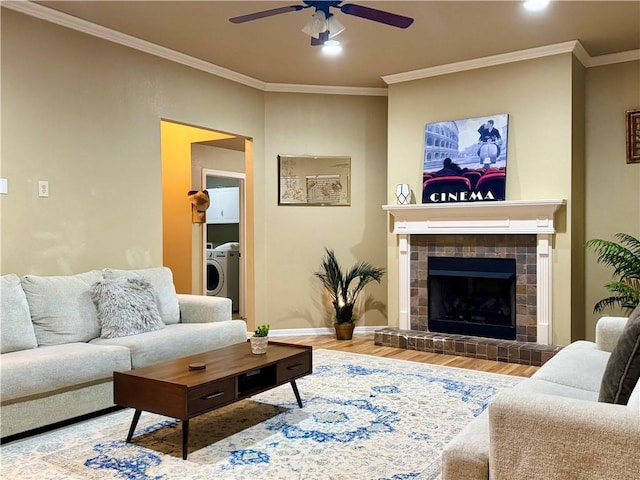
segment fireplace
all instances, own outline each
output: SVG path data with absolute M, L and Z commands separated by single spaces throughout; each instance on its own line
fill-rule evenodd
M 489 258 L 440 257 L 428 257 L 427 289 L 428 293 L 428 330 L 432 332 L 450 333 L 511 340 L 516 339 L 516 259 Z
M 416 245 L 420 242 L 429 243 L 427 249 L 433 248 L 434 253 L 428 251 L 428 256 L 487 257 L 516 258 L 516 341 L 550 346 L 553 336 L 552 313 L 552 284 L 554 217 L 557 210 L 567 203 L 561 199 L 543 200 L 510 200 L 495 202 L 476 202 L 460 204 L 432 204 L 386 205 L 381 207 L 392 215 L 393 234 L 397 236 L 397 249 L 394 255 L 397 259 L 398 297 L 398 327 L 400 331 L 415 330 L 415 319 L 424 324 L 423 330 L 428 331 L 428 312 L 427 295 L 415 295 L 417 289 L 427 289 L 427 269 L 428 257 L 421 257 Z M 478 239 L 475 245 L 469 245 L 468 241 Z M 451 243 L 447 238 L 462 239 Z M 413 303 L 417 297 L 418 304 Z

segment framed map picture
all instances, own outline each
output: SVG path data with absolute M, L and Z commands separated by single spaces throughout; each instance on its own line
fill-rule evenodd
M 425 124 L 422 188 L 422 203 L 443 203 L 505 200 L 507 160 L 508 114 L 493 114 L 495 115 Z
M 346 156 L 312 156 L 278 155 L 278 189 L 279 193 L 278 200 L 278 205 L 346 206 L 350 205 L 350 172 L 351 158 Z

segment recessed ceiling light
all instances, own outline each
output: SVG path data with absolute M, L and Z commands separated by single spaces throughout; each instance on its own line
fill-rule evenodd
M 523 5 L 525 9 L 529 10 L 530 11 L 539 11 L 543 10 L 547 7 L 550 2 L 550 0 L 525 0 Z
M 342 47 L 339 41 L 333 40 L 328 40 L 324 42 L 322 50 L 325 55 L 334 56 L 340 54 L 342 51 Z

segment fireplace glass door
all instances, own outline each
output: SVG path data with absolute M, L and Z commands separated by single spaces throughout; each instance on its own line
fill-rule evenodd
M 515 312 L 516 270 L 515 259 L 446 257 L 428 257 L 428 327 L 431 332 L 449 333 L 503 339 L 516 339 Z

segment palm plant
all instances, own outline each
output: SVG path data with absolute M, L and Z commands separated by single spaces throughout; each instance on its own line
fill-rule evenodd
M 325 255 L 322 260 L 321 267 L 321 271 L 313 273 L 320 280 L 329 294 L 336 314 L 336 324 L 350 323 L 354 323 L 353 314 L 353 309 L 359 294 L 367 284 L 374 280 L 379 283 L 385 272 L 384 268 L 380 267 L 375 267 L 366 262 L 358 262 L 345 272 L 341 268 L 333 251 L 325 247 Z M 357 279 L 357 283 L 352 288 L 352 283 Z
M 613 281 L 604 286 L 614 295 L 598 301 L 594 307 L 594 312 L 600 312 L 608 307 L 620 306 L 625 309 L 632 310 L 640 303 L 640 241 L 632 236 L 624 233 L 617 233 L 615 237 L 619 243 L 594 238 L 586 243 L 586 247 L 591 249 L 598 254 L 597 262 L 614 267 Z

